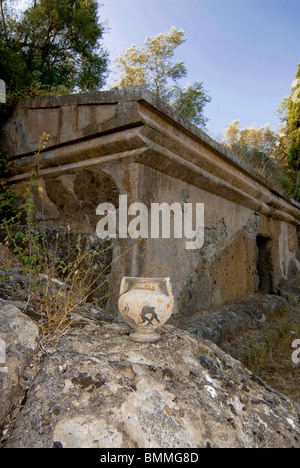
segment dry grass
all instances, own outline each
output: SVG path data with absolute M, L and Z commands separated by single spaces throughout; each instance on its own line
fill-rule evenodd
M 33 306 L 40 311 L 41 317 L 41 328 L 44 339 L 51 339 L 55 338 L 64 332 L 72 323 L 71 315 L 73 311 L 86 302 L 95 292 L 103 287 L 108 280 L 102 277 L 112 264 L 109 265 L 98 274 L 94 273 L 97 271 L 97 256 L 102 254 L 104 251 L 79 253 L 74 261 L 69 261 L 66 267 L 66 262 L 60 262 L 55 267 L 47 265 L 42 275 L 39 275 L 32 290 L 30 299 Z
M 265 324 L 259 330 L 253 331 L 244 338 L 243 350 L 239 357 L 242 362 L 246 367 L 265 381 L 272 387 L 294 399 L 300 403 L 300 366 L 292 362 L 292 354 L 294 350 L 292 347 L 293 340 L 300 339 L 300 302 L 297 306 L 283 310 L 276 314 L 272 314 Z
M 40 153 L 45 149 L 50 135 L 43 133 L 40 138 L 39 144 L 36 150 L 34 167 L 29 181 L 25 183 L 26 189 L 22 200 L 17 201 L 6 186 L 5 180 L 1 185 L 0 200 L 1 223 L 0 228 L 5 234 L 4 246 L 0 246 L 7 257 L 1 262 L 2 280 L 14 290 L 19 289 L 19 296 L 25 299 L 27 303 L 25 310 L 31 306 L 38 312 L 39 310 L 42 339 L 47 340 L 55 338 L 63 333 L 72 324 L 72 312 L 88 300 L 93 302 L 93 295 L 107 283 L 105 276 L 112 264 L 117 261 L 143 240 L 141 238 L 99 272 L 97 258 L 103 254 L 103 249 L 99 252 L 86 249 L 81 242 L 81 238 L 79 234 L 75 250 L 69 245 L 66 251 L 64 259 L 58 258 L 57 251 L 58 241 L 53 249 L 48 244 L 46 233 L 46 226 L 41 226 L 35 219 L 35 209 L 33 191 L 37 184 L 36 180 L 39 176 L 40 162 Z M 20 277 L 20 269 L 27 284 L 27 290 L 12 283 L 10 271 L 11 267 Z M 111 244 L 107 249 L 113 248 Z M 103 299 L 98 297 L 97 301 Z

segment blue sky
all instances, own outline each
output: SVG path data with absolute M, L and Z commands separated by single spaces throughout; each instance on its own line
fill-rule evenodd
M 206 114 L 210 119 L 206 130 L 215 138 L 220 137 L 225 126 L 236 119 L 240 119 L 242 129 L 256 122 L 259 126 L 269 122 L 275 130 L 279 124 L 279 119 L 275 112 L 283 97 L 290 94 L 298 63 L 300 62 L 300 0 L 101 0 L 100 17 L 101 21 L 107 20 L 107 24 L 110 30 L 105 34 L 103 44 L 109 51 L 112 59 L 133 44 L 141 46 L 144 42 L 146 36 L 153 36 L 174 26 L 185 31 L 186 42 L 177 49 L 176 59 L 184 62 L 188 70 L 187 82 L 203 81 L 204 87 L 212 98 L 212 102 L 206 107 Z

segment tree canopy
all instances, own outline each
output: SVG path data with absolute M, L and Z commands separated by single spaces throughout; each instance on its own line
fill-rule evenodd
M 281 114 L 281 118 L 283 125 L 282 134 L 280 139 L 284 148 L 288 170 L 288 183 L 290 195 L 298 201 L 300 201 L 300 64 L 298 64 L 296 75 L 296 78 L 293 83 L 292 86 L 291 94 L 283 99 L 278 109 L 277 113 Z
M 7 104 L 14 104 L 19 98 L 44 94 L 56 94 L 70 92 L 99 90 L 104 86 L 108 72 L 108 54 L 102 46 L 104 27 L 99 18 L 98 0 L 31 0 L 27 9 L 21 14 L 17 14 L 14 5 L 19 0 L 0 0 L 0 79 L 5 81 Z M 170 30 L 153 37 L 146 37 L 144 44 L 140 47 L 133 45 L 116 59 L 118 77 L 114 87 L 128 88 L 139 86 L 150 90 L 159 98 L 165 101 L 186 118 L 200 127 L 204 129 L 208 120 L 205 115 L 205 107 L 211 100 L 201 81 L 183 85 L 182 80 L 187 78 L 188 71 L 183 61 L 176 61 L 177 48 L 185 42 L 184 31 L 173 26 Z M 285 162 L 284 177 L 290 195 L 300 202 L 300 63 L 296 75 L 290 95 L 283 99 L 279 111 L 282 116 L 283 127 L 276 133 L 267 125 L 241 129 L 238 119 L 227 126 L 222 144 L 243 159 L 261 174 L 271 179 L 279 175 L 275 167 L 281 172 Z M 1 105 L 1 119 L 7 108 Z
M 287 113 L 286 117 L 287 131 L 287 135 L 290 144 L 288 156 L 288 161 L 290 168 L 300 172 L 300 65 L 299 63 L 296 75 L 296 79 L 293 83 L 293 86 L 291 94 L 287 102 Z
M 268 179 L 272 184 L 277 185 L 279 189 L 284 189 L 282 178 L 284 177 L 283 154 L 283 149 L 281 143 L 280 136 L 276 131 L 272 130 L 270 124 L 259 126 L 255 124 L 248 128 L 240 129 L 240 121 L 236 120 L 227 126 L 224 132 L 224 137 L 222 144 L 260 174 Z
M 19 17 L 10 9 L 10 0 L 0 0 L 1 13 L 0 34 L 0 76 L 6 83 L 9 97 L 22 92 L 46 89 L 47 91 L 55 89 L 64 88 L 70 92 L 76 89 L 85 91 L 99 89 L 104 85 L 106 76 L 108 57 L 101 44 L 104 29 L 98 18 L 98 5 L 96 0 L 34 0 L 29 8 Z
M 239 120 L 234 121 L 225 128 L 222 144 L 262 175 L 266 177 L 273 184 L 277 185 L 279 189 L 284 190 L 295 200 L 300 201 L 300 63 L 296 75 L 296 79 L 293 83 L 291 94 L 283 99 L 277 111 L 281 116 L 282 126 L 276 131 L 272 130 L 269 124 L 262 126 L 253 125 L 252 127 L 241 129 Z
M 183 87 L 179 85 L 179 81 L 187 76 L 187 70 L 183 62 L 178 62 L 174 61 L 174 57 L 177 47 L 184 43 L 184 30 L 173 27 L 168 31 L 160 34 L 152 38 L 147 37 L 143 46 L 139 48 L 134 44 L 116 59 L 116 64 L 119 71 L 119 75 L 115 85 L 116 87 L 127 88 L 139 86 L 147 88 L 151 91 L 158 97 L 168 103 L 185 117 L 197 125 L 204 127 L 207 121 L 204 115 L 204 107 L 211 99 L 204 90 L 202 82 L 197 82 Z

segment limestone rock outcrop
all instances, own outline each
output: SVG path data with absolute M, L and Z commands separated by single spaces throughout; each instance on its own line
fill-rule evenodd
M 0 300 L 0 343 L 1 349 L 0 372 L 0 430 L 7 411 L 13 412 L 15 408 L 19 406 L 24 398 L 24 390 L 21 377 L 23 376 L 25 371 L 31 364 L 38 348 L 39 330 L 37 324 L 22 312 L 14 303 L 6 301 Z
M 130 341 L 128 337 L 129 330 L 126 324 L 100 322 L 87 315 L 74 315 L 72 324 L 64 335 L 45 345 L 39 356 L 19 414 L 3 430 L 3 447 L 14 448 L 23 447 L 106 448 L 161 448 L 240 447 L 300 447 L 300 407 L 293 401 L 271 389 L 241 364 L 220 350 L 216 345 L 170 325 L 164 326 L 162 340 L 155 344 L 141 344 Z

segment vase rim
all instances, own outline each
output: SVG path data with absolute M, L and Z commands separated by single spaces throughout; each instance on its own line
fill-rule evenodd
M 161 281 L 159 282 L 164 281 L 169 279 L 171 278 L 165 277 L 160 277 L 162 278 L 155 277 L 157 278 L 145 277 L 125 277 L 126 280 L 132 280 L 137 282 L 152 281 L 156 282 Z

